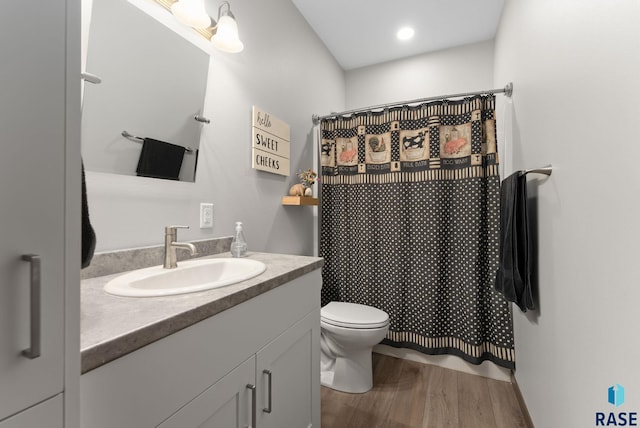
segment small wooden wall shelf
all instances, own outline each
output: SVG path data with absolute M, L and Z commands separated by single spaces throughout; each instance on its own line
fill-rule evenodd
M 318 198 L 307 196 L 282 196 L 282 205 L 308 206 L 316 206 L 320 204 Z

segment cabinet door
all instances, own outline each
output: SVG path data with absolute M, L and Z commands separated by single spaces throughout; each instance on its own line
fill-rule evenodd
M 19 428 L 32 427 L 63 428 L 63 403 L 62 394 L 60 394 L 46 401 L 28 409 L 10 418 L 0 422 L 0 428 Z
M 263 428 L 289 428 L 320 427 L 320 386 L 319 381 L 320 371 L 319 354 L 320 332 L 320 316 L 319 309 L 313 311 L 258 352 L 257 357 L 258 395 L 258 427 Z
M 254 402 L 255 394 L 248 386 L 255 386 L 255 357 L 251 357 L 202 393 L 157 427 L 160 428 L 244 428 L 253 426 L 252 417 L 256 403 Z
M 44 2 L 13 2 L 5 4 L 0 15 L 0 57 L 4 59 L 0 71 L 2 90 L 0 101 L 0 217 L 2 224 L 2 238 L 0 242 L 0 420 L 57 394 L 63 390 L 64 302 L 65 198 L 66 26 L 66 0 L 52 0 Z M 22 260 L 22 255 L 37 254 L 41 261 L 41 294 L 33 297 L 41 301 L 41 309 L 30 310 L 30 263 Z M 40 328 L 41 355 L 33 360 L 23 356 L 21 352 L 37 344 L 38 338 L 31 339 L 31 327 Z M 32 319 L 31 313 L 41 320 Z

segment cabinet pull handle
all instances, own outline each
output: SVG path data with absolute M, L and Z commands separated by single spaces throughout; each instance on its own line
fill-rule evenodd
M 256 386 L 251 384 L 247 384 L 246 387 L 247 388 L 251 390 L 252 408 L 251 412 L 251 416 L 252 424 L 250 428 L 256 428 L 256 421 L 257 417 L 256 412 Z
M 268 379 L 268 403 L 267 408 L 263 408 L 263 412 L 267 413 L 271 413 L 272 411 L 272 372 L 269 370 L 264 369 L 263 373 L 267 375 Z
M 41 261 L 40 256 L 32 254 L 27 255 L 22 255 L 21 259 L 30 263 L 30 347 L 22 351 L 22 355 L 30 359 L 34 359 L 40 357 L 41 353 Z

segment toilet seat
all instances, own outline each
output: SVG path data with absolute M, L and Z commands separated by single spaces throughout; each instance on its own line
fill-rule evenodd
M 321 321 L 334 326 L 355 329 L 371 329 L 385 327 L 389 324 L 389 317 L 387 313 L 374 307 L 354 303 L 340 302 L 331 302 L 321 308 Z

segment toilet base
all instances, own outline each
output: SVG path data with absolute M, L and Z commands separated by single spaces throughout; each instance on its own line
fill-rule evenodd
M 373 385 L 371 348 L 350 353 L 349 359 L 338 357 L 328 361 L 326 360 L 321 362 L 321 385 L 343 392 L 350 393 L 365 393 L 372 389 Z

